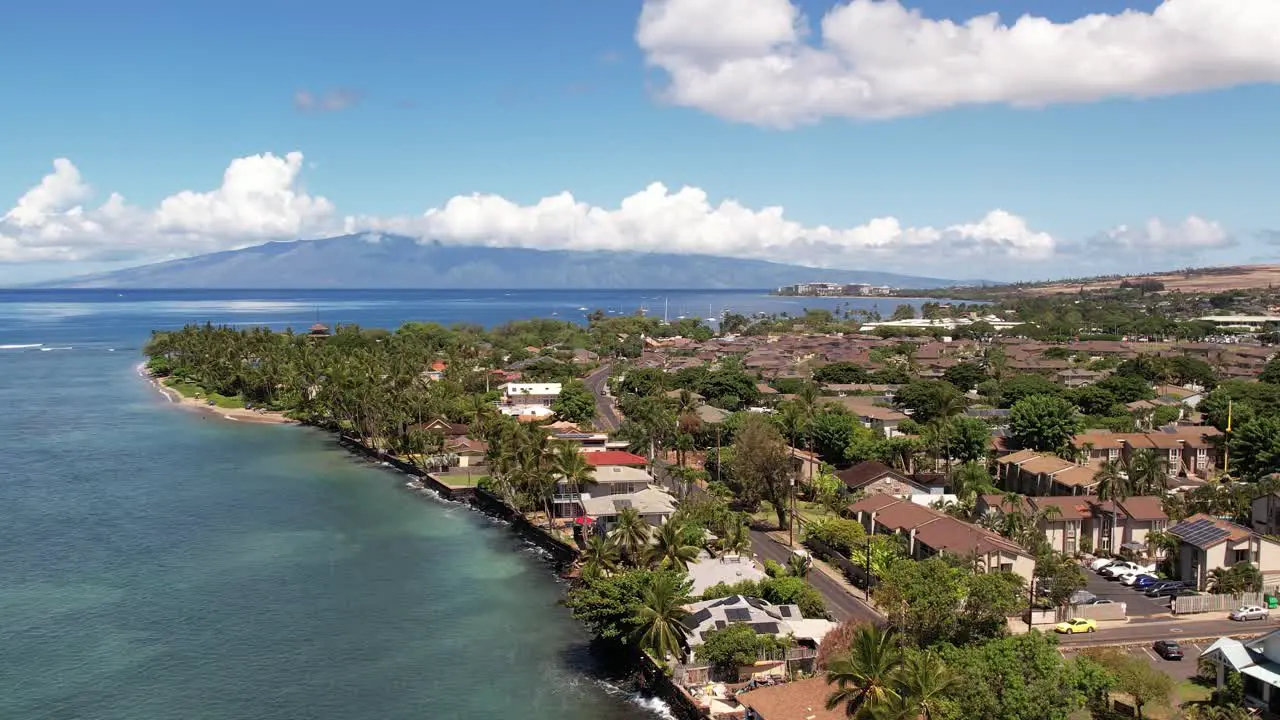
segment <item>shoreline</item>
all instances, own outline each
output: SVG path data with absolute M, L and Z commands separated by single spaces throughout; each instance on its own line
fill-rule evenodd
M 149 382 L 167 402 L 188 410 L 229 421 L 269 425 L 296 425 L 301 423 L 286 417 L 283 413 L 272 411 L 260 411 L 241 408 L 227 408 L 210 405 L 205 401 L 184 396 L 176 390 L 165 385 L 160 377 L 154 375 L 146 369 L 145 364 L 140 364 L 135 367 L 138 374 Z

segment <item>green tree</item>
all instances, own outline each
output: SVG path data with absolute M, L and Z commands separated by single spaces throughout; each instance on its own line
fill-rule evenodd
M 952 383 L 939 380 L 916 380 L 899 389 L 894 397 L 895 403 L 909 413 L 914 421 L 924 424 L 939 418 L 944 418 L 957 413 L 963 409 L 964 398 Z
M 816 382 L 827 384 L 850 384 L 867 383 L 871 380 L 866 368 L 852 362 L 835 362 L 819 368 L 814 371 L 813 378 Z
M 895 720 L 937 720 L 945 716 L 946 700 L 961 680 L 949 670 L 937 655 L 928 651 L 908 653 L 897 675 L 897 696 L 890 701 L 890 708 L 887 715 Z
M 644 592 L 655 579 L 662 575 L 670 575 L 676 580 L 682 580 L 683 576 L 670 572 L 656 572 L 632 569 L 623 571 L 613 575 L 584 575 L 581 582 L 575 585 L 567 592 L 564 604 L 578 621 L 582 623 L 595 637 L 616 642 L 625 642 L 635 630 L 637 609 Z
M 708 374 L 697 390 L 706 398 L 707 403 L 727 410 L 739 410 L 754 404 L 759 400 L 759 392 L 754 381 L 739 369 L 721 369 Z
M 972 362 L 960 362 L 948 368 L 944 371 L 942 379 L 956 387 L 960 392 L 967 392 L 973 389 L 980 383 L 986 380 L 988 376 L 985 369 L 979 364 Z
M 852 640 L 848 654 L 829 663 L 826 676 L 827 684 L 836 686 L 825 701 L 828 711 L 843 706 L 847 717 L 857 720 L 871 720 L 879 709 L 888 707 L 898 696 L 898 676 L 903 663 L 903 651 L 894 633 L 868 624 L 860 626 Z
M 846 459 L 846 452 L 855 439 L 860 436 L 859 430 L 869 430 L 863 427 L 856 417 L 846 411 L 832 407 L 828 407 L 813 415 L 809 428 L 813 444 L 813 450 L 819 454 L 824 462 L 833 465 L 842 465 Z
M 583 423 L 591 421 L 595 414 L 595 397 L 583 381 L 576 379 L 562 385 L 561 392 L 551 406 L 559 419 L 574 423 Z
M 1233 431 L 1230 436 L 1231 470 L 1245 480 L 1257 480 L 1276 472 L 1280 472 L 1280 416 L 1259 417 L 1239 425 L 1233 417 Z
M 1143 400 L 1149 400 L 1155 398 L 1155 393 L 1149 381 L 1139 376 L 1131 375 L 1114 374 L 1096 382 L 1095 387 L 1109 392 L 1121 403 L 1128 403 Z
M 1105 692 L 1109 684 L 1109 674 L 1095 672 L 1096 664 L 1086 660 L 1065 660 L 1059 653 L 1055 639 L 1039 631 L 1002 638 L 978 645 L 944 647 L 940 653 L 943 661 L 955 675 L 967 680 L 953 688 L 946 701 L 946 717 L 950 720 L 1065 720 L 1075 711 L 1084 707 L 1086 700 Z
M 991 435 L 991 428 L 982 420 L 977 418 L 957 417 L 949 420 L 949 428 L 946 436 L 949 449 L 948 455 L 962 463 L 971 463 L 986 457 L 990 447 Z
M 803 616 L 807 618 L 826 618 L 827 614 L 822 595 L 802 578 L 789 575 L 767 579 L 760 584 L 761 597 L 771 603 L 779 605 L 793 604 L 798 606 Z
M 1069 402 L 1059 397 L 1047 396 L 1030 396 L 1016 402 L 1011 409 L 1009 420 L 1010 435 L 1020 447 L 1041 451 L 1055 451 L 1067 446 L 1074 435 L 1080 431 L 1081 425 L 1076 413 L 1076 408 Z
M 723 675 L 730 675 L 732 683 L 737 681 L 739 668 L 753 665 L 758 658 L 761 647 L 760 636 L 749 625 L 734 623 L 722 629 L 711 631 L 705 635 L 703 644 L 697 648 L 696 653 L 699 662 L 706 662 Z
M 1140 495 L 1164 494 L 1170 481 L 1168 462 L 1163 452 L 1149 449 L 1140 449 L 1129 458 L 1126 469 L 1130 488 L 1135 494 Z
M 680 524 L 675 522 L 667 521 L 652 534 L 654 542 L 650 550 L 650 562 L 661 567 L 687 571 L 689 564 L 696 561 L 700 550 L 698 546 L 688 542 Z
M 790 457 L 780 432 L 768 419 L 760 415 L 752 415 L 745 420 L 735 436 L 733 446 L 732 473 L 734 481 L 740 486 L 743 499 L 755 502 L 766 501 L 771 504 L 777 517 L 779 527 L 787 527 L 788 509 L 793 476 Z
M 656 575 L 643 589 L 635 614 L 635 627 L 631 640 L 642 649 L 661 659 L 669 657 L 683 658 L 686 639 L 688 631 L 683 621 L 689 616 L 684 607 L 692 601 L 688 594 L 692 583 L 682 576 L 664 573 Z
M 1009 408 L 1024 398 L 1032 396 L 1061 396 L 1066 392 L 1063 387 L 1042 376 L 1033 374 L 1024 374 L 1015 376 L 1002 381 L 999 386 L 999 406 L 1003 408 Z

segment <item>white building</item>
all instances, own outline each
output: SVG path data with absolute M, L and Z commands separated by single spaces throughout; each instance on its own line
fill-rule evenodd
M 1265 709 L 1270 713 L 1280 713 L 1280 630 L 1274 630 L 1264 636 L 1243 641 L 1228 637 L 1220 638 L 1207 648 L 1200 657 L 1216 666 L 1216 688 L 1224 687 L 1227 670 L 1240 673 L 1243 684 L 1246 705 Z
M 498 409 L 503 415 L 542 418 L 553 416 L 551 406 L 559 395 L 562 389 L 561 383 L 506 383 L 500 387 L 504 396 L 498 403 Z
M 836 624 L 828 619 L 804 619 L 797 605 L 774 605 L 758 598 L 735 595 L 729 597 L 693 603 L 685 607 L 689 614 L 683 623 L 689 631 L 688 642 L 696 654 L 696 647 L 704 643 L 708 633 L 725 628 L 731 624 L 746 624 L 759 635 L 782 637 L 792 635 L 798 641 L 815 648 Z

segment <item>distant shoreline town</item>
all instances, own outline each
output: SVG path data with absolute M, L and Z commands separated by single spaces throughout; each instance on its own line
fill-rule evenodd
M 891 296 L 897 290 L 890 286 L 879 286 L 866 283 L 809 282 L 779 287 L 773 294 L 781 296 L 834 297 Z

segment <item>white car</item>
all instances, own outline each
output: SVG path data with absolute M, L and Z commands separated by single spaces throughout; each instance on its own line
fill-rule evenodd
M 1100 571 L 1101 575 L 1114 579 L 1124 574 L 1131 573 L 1149 573 L 1154 571 L 1154 565 L 1146 566 L 1139 565 L 1136 563 L 1126 561 L 1107 566 Z
M 1097 572 L 1107 566 L 1117 562 L 1117 560 L 1113 558 L 1098 558 L 1091 562 L 1089 566 L 1092 571 Z
M 1137 572 L 1135 573 L 1126 573 L 1121 576 L 1120 579 L 1121 584 L 1128 586 L 1133 586 L 1139 578 L 1146 577 L 1156 577 L 1146 572 Z

